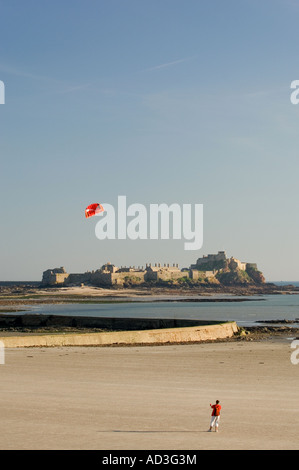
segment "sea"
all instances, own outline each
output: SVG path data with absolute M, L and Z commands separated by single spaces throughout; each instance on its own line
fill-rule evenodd
M 283 322 L 287 320 L 291 323 L 287 325 L 299 328 L 299 293 L 288 294 L 258 295 L 245 297 L 229 295 L 216 294 L 212 296 L 198 296 L 199 302 L 195 302 L 196 296 L 184 297 L 176 295 L 152 297 L 144 296 L 122 299 L 115 302 L 103 303 L 74 303 L 48 304 L 17 305 L 21 310 L 19 314 L 35 313 L 35 314 L 71 316 L 140 318 L 179 319 L 222 321 L 236 321 L 239 326 L 256 326 L 269 324 L 273 322 Z M 275 283 L 281 285 L 293 285 L 299 286 L 299 282 L 281 282 Z
M 124 318 L 135 318 L 184 319 L 220 321 L 236 321 L 239 326 L 245 327 L 272 324 L 273 321 L 282 323 L 286 320 L 291 321 L 290 326 L 299 328 L 299 294 L 291 295 L 276 295 L 254 296 L 236 302 L 222 296 L 220 302 L 210 302 L 211 296 L 205 300 L 202 296 L 200 302 L 182 302 L 179 298 L 165 299 L 153 299 L 149 301 L 145 299 L 131 300 L 113 303 L 81 303 L 25 305 L 18 307 L 25 309 L 18 314 L 26 314 L 31 313 L 49 315 L 76 316 Z

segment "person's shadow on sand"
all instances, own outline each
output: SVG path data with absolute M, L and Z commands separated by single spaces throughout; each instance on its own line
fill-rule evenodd
M 209 430 L 204 431 L 202 430 L 166 430 L 168 431 L 162 430 L 107 430 L 103 431 L 96 431 L 99 433 L 192 433 L 205 432 L 209 432 Z

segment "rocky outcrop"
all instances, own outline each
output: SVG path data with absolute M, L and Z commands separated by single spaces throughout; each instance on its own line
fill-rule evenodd
M 252 267 L 248 266 L 246 269 L 246 271 L 253 282 L 257 284 L 262 284 L 265 282 L 265 278 L 262 272 Z

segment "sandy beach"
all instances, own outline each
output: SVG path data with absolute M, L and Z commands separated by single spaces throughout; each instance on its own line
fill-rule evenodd
M 291 363 L 290 339 L 270 338 L 262 340 L 181 345 L 118 347 L 70 347 L 6 349 L 5 354 L 5 364 L 0 365 L 1 379 L 0 389 L 2 428 L 0 449 L 54 449 L 144 450 L 277 449 L 298 449 L 299 422 L 293 408 L 297 401 L 299 382 L 299 366 Z M 223 407 L 219 433 L 209 433 L 210 403 L 219 399 Z
M 299 422 L 292 407 L 298 397 L 299 367 L 291 363 L 291 337 L 298 335 L 298 330 L 287 325 L 253 329 L 249 336 L 192 344 L 172 344 L 145 346 L 80 346 L 5 348 L 5 364 L 0 365 L 1 378 L 0 391 L 3 430 L 0 449 L 38 449 L 159 450 L 202 450 L 225 449 L 235 450 L 274 449 L 298 449 Z M 85 286 L 47 290 L 14 286 L 2 288 L 1 303 L 3 312 L 7 306 L 18 307 L 33 302 L 38 304 L 83 301 L 94 299 L 129 298 L 136 300 L 142 296 L 166 298 L 172 294 L 166 290 L 115 290 L 94 288 Z M 219 433 L 209 433 L 210 403 L 219 399 L 223 407 Z M 36 329 L 9 328 L 2 331 L 2 336 L 39 334 Z M 232 295 L 248 295 L 248 291 L 237 288 L 225 293 Z M 185 296 L 199 293 L 180 290 L 175 294 Z M 203 293 L 217 299 L 216 291 Z

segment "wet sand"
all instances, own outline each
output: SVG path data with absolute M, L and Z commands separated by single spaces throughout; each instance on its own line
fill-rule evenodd
M 285 338 L 270 337 L 264 340 L 221 342 L 185 345 L 114 347 L 74 347 L 7 349 L 5 353 L 5 364 L 0 366 L 1 379 L 0 386 L 2 432 L 0 449 L 68 449 L 137 450 L 282 449 L 298 449 L 299 426 L 297 402 L 299 385 L 299 366 L 291 363 L 291 341 Z M 219 433 L 209 433 L 210 409 L 209 404 L 217 399 L 223 404 Z

